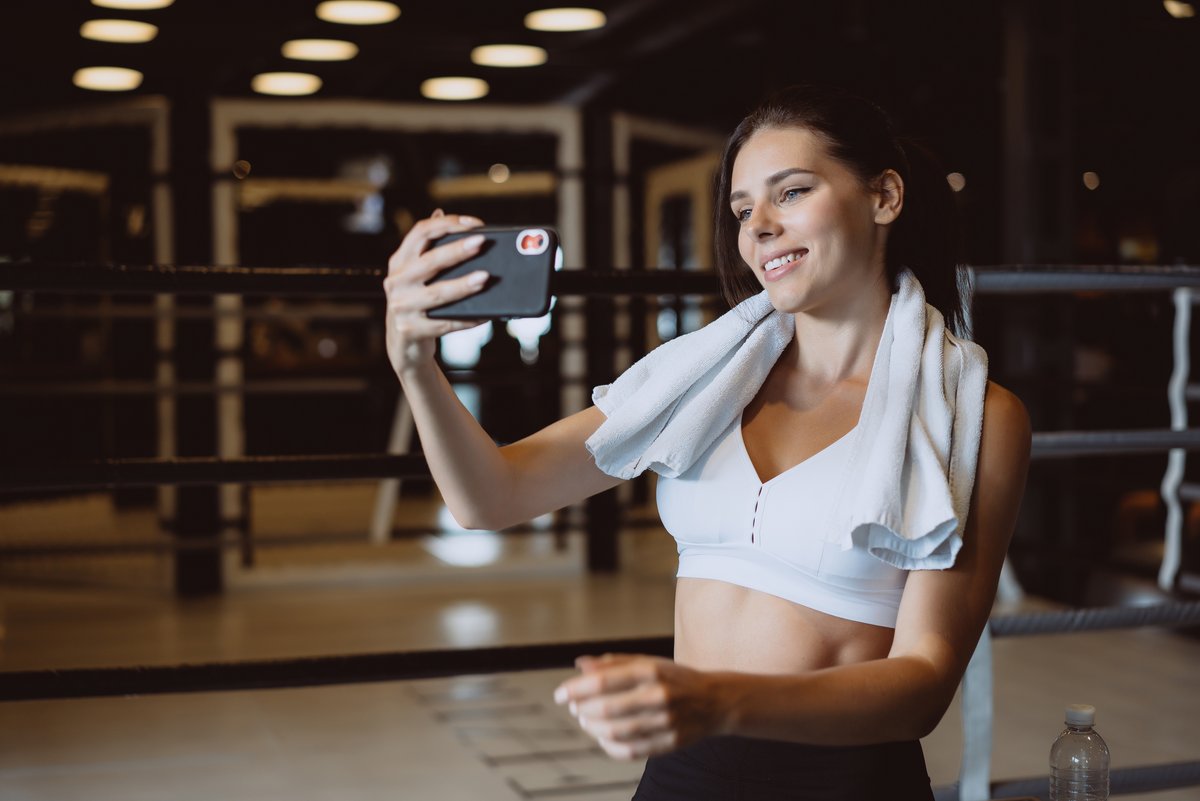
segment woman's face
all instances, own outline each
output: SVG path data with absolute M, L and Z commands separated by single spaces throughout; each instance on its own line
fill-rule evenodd
M 896 217 L 883 197 L 866 189 L 854 174 L 827 154 L 824 144 L 805 128 L 772 128 L 759 131 L 746 142 L 735 159 L 731 176 L 730 208 L 739 226 L 738 245 L 741 256 L 767 291 L 774 308 L 791 313 L 830 310 L 849 302 L 883 277 L 886 224 Z

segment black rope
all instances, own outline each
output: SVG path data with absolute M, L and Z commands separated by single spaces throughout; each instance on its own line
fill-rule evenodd
M 578 655 L 612 652 L 640 653 L 670 657 L 673 652 L 673 637 L 661 637 L 539 645 L 509 646 L 468 650 L 457 649 L 172 666 L 25 671 L 0 673 L 0 701 L 214 691 L 354 683 L 570 667 Z M 1083 609 L 996 616 L 989 623 L 996 637 L 1200 623 L 1200 602 L 1158 604 L 1153 606 Z
M 975 294 L 1041 293 L 1088 291 L 1163 291 L 1181 287 L 1200 288 L 1200 267 L 1187 265 L 1046 265 L 1005 266 L 973 268 Z
M 383 269 L 376 267 L 304 267 L 280 268 L 195 265 L 119 265 L 29 262 L 0 263 L 0 289 L 82 292 L 309 295 L 380 298 Z M 1088 290 L 1111 291 L 1162 291 L 1180 287 L 1200 288 L 1200 267 L 1181 265 L 1078 265 L 1065 268 L 1061 265 L 1001 265 L 972 268 L 975 294 L 1067 292 Z M 603 296 L 638 294 L 717 294 L 718 288 L 715 272 L 668 269 L 596 271 L 571 269 L 554 273 L 551 286 L 553 294 Z
M 92 490 L 139 486 L 223 484 L 227 483 L 308 482 L 331 480 L 368 480 L 392 478 L 429 478 L 428 467 L 422 455 L 341 454 L 316 456 L 261 456 L 221 459 L 212 456 L 169 459 L 129 458 L 69 463 L 29 463 L 13 460 L 0 464 L 0 492 L 71 489 Z M 1138 452 L 1164 452 L 1176 448 L 1200 451 L 1200 430 L 1174 431 L 1060 432 L 1034 434 L 1033 458 L 1056 458 Z
M 1033 434 L 1032 457 L 1041 459 L 1138 453 L 1160 453 L 1179 448 L 1191 451 L 1200 449 L 1200 429 L 1180 430 L 1158 429 L 1138 430 L 1084 431 L 1045 432 Z
M 0 264 L 0 289 L 79 293 L 100 292 L 189 294 L 294 295 L 348 298 L 361 297 L 383 302 L 382 282 L 386 272 L 376 267 L 325 267 L 279 268 L 182 265 L 114 265 L 15 262 Z M 619 296 L 635 294 L 670 294 L 715 295 L 719 290 L 716 274 L 710 271 L 664 270 L 624 271 L 563 270 L 553 273 L 550 290 L 556 295 Z
M 1200 601 L 1186 602 L 1169 602 L 1143 606 L 1107 607 L 1016 614 L 992 617 L 989 623 L 990 632 L 996 637 L 1091 631 L 1125 628 L 1135 628 L 1158 625 L 1173 626 L 1200 624 Z
M 170 666 L 155 666 L 0 672 L 0 701 L 122 696 L 315 686 L 457 676 L 572 667 L 577 656 L 607 653 L 636 653 L 672 657 L 673 638 L 661 637 L 588 642 L 336 656 Z
M 1112 794 L 1125 794 L 1140 793 L 1194 786 L 1200 785 L 1200 761 L 1188 761 L 1157 765 L 1132 767 L 1113 770 L 1110 774 L 1110 788 Z
M 1110 771 L 1110 792 L 1112 796 L 1169 790 L 1200 785 L 1200 761 L 1186 761 L 1171 763 L 1114 769 Z M 1032 797 L 1045 801 L 1048 797 L 1048 776 L 992 781 L 990 795 L 994 798 Z M 958 798 L 958 783 L 935 788 L 935 798 L 939 801 Z
M 197 457 L 170 459 L 136 458 L 101 460 L 73 463 L 41 463 L 10 460 L 0 463 L 0 490 L 19 491 L 58 489 L 99 489 L 143 486 L 343 480 L 405 478 L 428 478 L 429 470 L 424 457 L 420 455 L 349 455 L 313 456 L 263 456 L 228 459 Z

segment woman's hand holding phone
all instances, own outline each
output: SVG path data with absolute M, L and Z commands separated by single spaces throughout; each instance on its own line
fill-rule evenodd
M 476 271 L 459 278 L 427 284 L 436 274 L 475 256 L 483 242 L 483 236 L 472 236 L 431 248 L 432 242 L 448 234 L 469 231 L 484 224 L 475 217 L 443 214 L 440 208 L 429 218 L 415 224 L 389 259 L 388 275 L 383 284 L 387 299 L 386 328 L 386 345 L 391 364 L 398 377 L 433 361 L 436 339 L 445 334 L 477 326 L 481 320 L 428 319 L 426 310 L 478 293 L 485 285 L 488 275 L 485 271 Z

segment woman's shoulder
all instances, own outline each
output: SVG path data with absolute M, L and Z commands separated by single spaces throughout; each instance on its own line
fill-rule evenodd
M 1015 478 L 1019 478 L 1022 485 L 1030 454 L 1032 433 L 1030 419 L 1025 406 L 1016 394 L 989 379 L 986 386 L 977 478 L 977 483 L 990 484 L 997 482 L 1008 484 Z
M 984 427 L 986 432 L 989 428 L 1012 435 L 1019 435 L 1027 439 L 1031 436 L 1030 420 L 1026 407 L 1017 395 L 994 381 L 987 380 L 984 402 Z

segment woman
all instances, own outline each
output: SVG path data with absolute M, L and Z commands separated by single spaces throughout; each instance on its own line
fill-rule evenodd
M 717 246 L 722 283 L 731 304 L 760 292 L 795 332 L 735 420 L 675 477 L 659 481 L 660 513 L 682 552 L 675 613 L 675 660 L 616 654 L 579 659 L 581 674 L 563 683 L 554 695 L 611 756 L 650 759 L 635 799 L 805 798 L 932 798 L 918 739 L 932 731 L 950 702 L 989 613 L 1023 489 L 1030 444 L 1028 416 L 1013 394 L 981 378 L 982 420 L 966 486 L 971 509 L 951 539 L 962 547 L 937 569 L 901 570 L 864 552 L 823 546 L 820 509 L 834 498 L 812 490 L 852 457 L 865 420 L 864 404 L 896 299 L 918 283 L 947 320 L 961 322 L 953 241 L 953 199 L 940 172 L 895 138 L 885 113 L 866 101 L 835 91 L 795 86 L 770 100 L 739 124 L 726 149 L 719 178 Z M 433 360 L 435 337 L 474 323 L 427 320 L 423 310 L 478 291 L 486 275 L 424 286 L 439 270 L 468 258 L 480 246 L 477 237 L 430 249 L 438 236 L 477 227 L 479 220 L 437 214 L 415 226 L 388 263 L 388 351 L 419 428 L 432 474 L 456 520 L 468 527 L 499 529 L 604 491 L 620 481 L 599 468 L 588 448 L 609 415 L 594 406 L 499 449 L 458 402 Z M 791 555 L 807 538 L 817 542 L 818 563 L 846 564 L 838 577 L 797 567 Z M 714 505 L 715 524 L 691 507 L 705 502 L 739 510 L 732 519 Z M 758 559 L 768 536 L 786 556 Z M 808 521 L 789 532 L 788 515 Z

